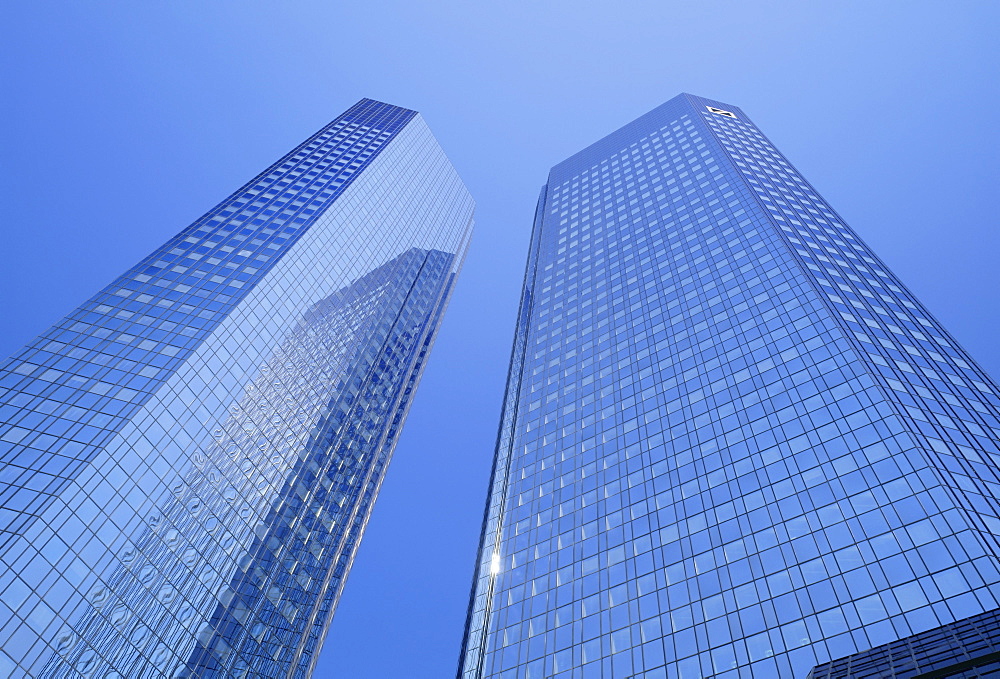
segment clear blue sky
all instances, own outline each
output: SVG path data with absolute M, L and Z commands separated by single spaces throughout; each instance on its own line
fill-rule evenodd
M 321 658 L 317 678 L 450 677 L 455 671 L 534 203 L 548 167 L 683 90 L 741 106 L 995 378 L 1000 376 L 997 198 L 1000 194 L 1000 2 L 578 2 L 255 2 L 53 2 L 9 3 L 4 12 L 0 165 L 3 214 L 0 278 L 0 355 L 11 353 L 360 97 L 375 98 L 421 111 L 477 200 L 478 232 Z

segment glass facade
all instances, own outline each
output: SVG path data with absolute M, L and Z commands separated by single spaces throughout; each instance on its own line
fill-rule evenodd
M 1000 676 L 1000 610 L 994 610 L 959 621 L 818 666 L 808 675 L 807 679 L 860 679 L 866 677 L 886 679 L 975 679 Z
M 815 665 L 981 613 L 999 606 L 1000 393 L 998 387 L 736 106 L 682 94 L 554 167 L 538 201 L 461 661 L 459 678 L 804 678 Z
M 0 677 L 308 677 L 324 637 L 467 249 L 472 227 L 473 201 L 420 116 L 416 112 L 365 99 L 337 118 L 50 329 L 0 368 Z

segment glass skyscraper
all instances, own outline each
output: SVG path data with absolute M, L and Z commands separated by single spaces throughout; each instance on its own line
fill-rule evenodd
M 473 201 L 420 116 L 412 111 L 363 99 L 135 266 L 9 360 L 0 372 L 0 677 L 307 677 L 315 661 L 466 252 L 472 228 Z
M 538 201 L 459 673 L 460 679 L 725 678 L 804 678 L 814 666 L 996 609 L 1000 595 L 1000 449 L 999 388 L 736 106 L 682 94 L 553 167 Z M 968 639 L 990 621 L 966 624 Z M 814 675 L 846 677 L 824 666 Z

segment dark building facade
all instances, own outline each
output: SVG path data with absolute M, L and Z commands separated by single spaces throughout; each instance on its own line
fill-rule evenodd
M 1000 610 L 993 610 L 836 660 L 816 666 L 807 679 L 860 679 L 865 677 L 891 679 L 974 679 L 1000 676 Z

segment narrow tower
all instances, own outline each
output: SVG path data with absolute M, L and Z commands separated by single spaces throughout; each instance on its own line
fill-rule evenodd
M 467 249 L 474 203 L 418 113 L 366 98 L 330 123 L 31 343 L 0 369 L 0 622 L 0 677 L 308 677 L 321 645 Z
M 552 168 L 538 202 L 459 674 L 459 678 L 804 678 L 814 665 L 996 608 L 999 604 L 1000 460 L 997 386 L 737 107 L 682 94 Z

